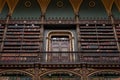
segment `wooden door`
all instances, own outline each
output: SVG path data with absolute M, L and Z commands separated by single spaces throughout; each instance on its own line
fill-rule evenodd
M 52 52 L 51 57 L 52 61 L 56 61 L 59 62 L 57 61 L 62 62 L 68 62 L 70 58 L 70 53 L 66 53 L 70 51 L 70 42 L 69 37 L 63 37 L 65 36 L 61 37 L 59 36 L 57 37 L 52 37 L 51 40 L 51 50 L 53 53 Z

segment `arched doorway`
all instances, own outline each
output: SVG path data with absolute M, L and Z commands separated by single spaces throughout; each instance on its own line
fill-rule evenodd
M 50 31 L 47 35 L 47 38 L 46 43 L 47 41 L 46 51 L 50 52 L 46 54 L 46 61 L 49 62 L 69 62 L 74 60 L 75 59 L 75 55 L 69 52 L 75 51 L 74 50 L 74 40 L 73 33 L 67 30 L 54 30 Z

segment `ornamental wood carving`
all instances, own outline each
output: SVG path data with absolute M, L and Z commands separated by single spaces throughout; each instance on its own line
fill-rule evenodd
M 111 11 L 114 0 L 102 0 L 104 6 L 106 10 L 108 15 L 110 16 L 111 15 Z
M 0 14 L 4 6 L 6 1 L 4 0 L 0 0 Z
M 73 8 L 75 14 L 78 14 L 79 10 L 80 7 L 82 2 L 84 1 L 82 0 L 69 0 Z
M 48 6 L 51 0 L 37 0 L 41 9 L 43 15 L 44 14 L 45 14 Z
M 9 8 L 9 14 L 12 15 L 12 13 L 13 13 L 16 6 L 19 1 L 20 0 L 6 0 L 7 3 Z
M 114 1 L 120 13 L 120 0 L 116 0 Z

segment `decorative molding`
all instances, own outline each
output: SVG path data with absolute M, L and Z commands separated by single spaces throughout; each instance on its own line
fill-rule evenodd
M 89 7 L 93 8 L 93 6 L 94 8 L 96 4 L 95 1 L 91 0 L 89 3 Z
M 35 74 L 35 70 L 31 68 L 32 69 L 25 69 L 25 71 L 29 73 L 34 75 Z
M 56 4 L 58 8 L 59 7 L 60 8 L 64 6 L 64 3 L 62 1 L 58 1 Z

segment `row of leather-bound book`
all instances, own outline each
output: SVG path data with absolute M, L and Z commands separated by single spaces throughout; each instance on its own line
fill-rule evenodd
M 114 52 L 116 50 L 117 52 L 117 42 L 114 35 L 115 34 L 112 26 L 87 26 L 83 27 L 85 26 L 81 26 L 79 27 L 80 31 L 80 35 L 79 33 L 80 37 L 79 39 L 80 39 L 81 46 L 81 50 L 86 50 L 90 49 L 91 50 L 98 51 L 98 48 L 101 52 L 103 50 L 110 51 Z M 118 33 L 120 29 L 120 27 L 116 27 L 116 32 Z M 119 36 L 120 36 L 119 34 L 118 37 Z M 119 41 L 119 37 L 118 38 Z

